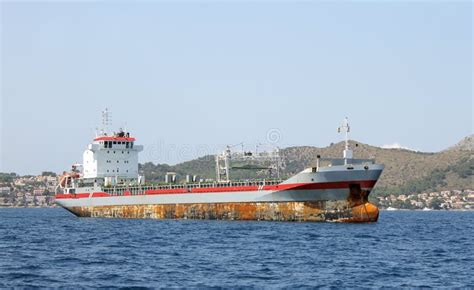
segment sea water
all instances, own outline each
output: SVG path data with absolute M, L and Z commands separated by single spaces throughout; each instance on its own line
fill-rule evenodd
M 411 211 L 381 212 L 378 223 L 358 224 L 239 221 L 141 220 L 78 218 L 61 208 L 45 209 L 5 209 L 0 209 L 0 287 L 20 286 L 59 287 L 237 287 L 312 287 L 316 286 L 353 287 L 457 287 L 474 286 L 474 212 Z

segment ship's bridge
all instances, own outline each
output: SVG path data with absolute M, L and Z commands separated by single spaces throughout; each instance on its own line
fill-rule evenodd
M 133 148 L 134 144 L 135 138 L 129 136 L 125 137 L 113 136 L 101 136 L 96 138 L 95 137 L 93 144 L 97 144 L 101 145 L 100 147 L 113 149 L 112 148 L 124 149 Z
M 103 133 L 95 138 L 88 146 L 83 155 L 83 177 L 89 179 L 105 178 L 108 179 L 112 178 L 118 182 L 138 178 L 138 153 L 143 150 L 143 146 L 134 144 L 136 139 L 130 136 L 130 133 L 121 130 L 117 133 L 110 134 Z

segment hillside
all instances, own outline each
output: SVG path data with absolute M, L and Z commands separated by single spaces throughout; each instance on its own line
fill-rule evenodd
M 353 141 L 351 143 L 356 158 L 375 158 L 377 162 L 385 164 L 385 169 L 373 195 L 399 194 L 406 193 L 452 189 L 474 189 L 472 174 L 474 166 L 472 156 L 472 147 L 466 146 L 466 141 L 469 137 L 472 143 L 472 135 L 451 148 L 437 153 L 428 153 L 418 152 L 401 149 L 384 149 Z M 316 156 L 329 157 L 340 157 L 345 144 L 341 142 L 324 148 L 304 146 L 286 148 L 282 150 L 283 176 L 289 176 L 316 164 Z M 186 174 L 197 175 L 202 178 L 215 178 L 214 157 L 210 155 L 172 166 L 164 164 L 155 165 L 151 163 L 140 164 L 140 171 L 148 181 L 164 181 L 165 172 L 172 171 L 176 172 L 183 180 Z M 248 178 L 247 172 L 233 171 L 233 178 Z M 258 176 L 265 177 L 265 172 L 258 172 Z

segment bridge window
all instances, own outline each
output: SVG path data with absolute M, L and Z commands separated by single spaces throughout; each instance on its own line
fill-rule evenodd
M 115 141 L 113 141 L 113 144 L 117 144 L 117 142 Z
M 125 142 L 126 146 L 126 148 L 129 148 L 129 142 Z

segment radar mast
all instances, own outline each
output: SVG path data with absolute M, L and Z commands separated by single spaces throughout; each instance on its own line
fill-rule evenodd
M 353 157 L 353 152 L 349 147 L 349 137 L 348 133 L 350 132 L 350 128 L 348 120 L 348 118 L 346 117 L 343 122 L 341 126 L 338 129 L 338 133 L 344 132 L 345 134 L 345 148 L 343 152 L 344 163 L 347 164 L 348 164 L 348 159 L 352 159 Z

